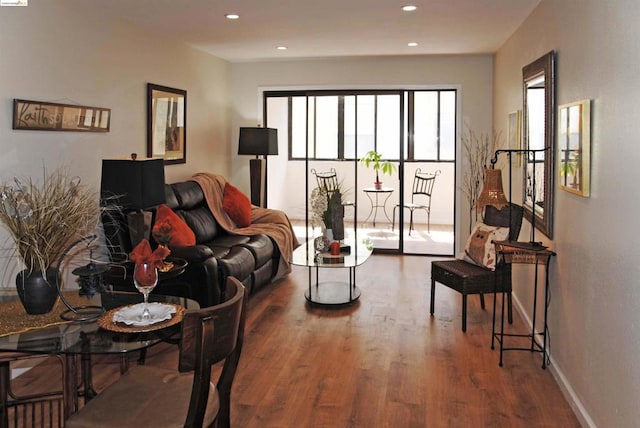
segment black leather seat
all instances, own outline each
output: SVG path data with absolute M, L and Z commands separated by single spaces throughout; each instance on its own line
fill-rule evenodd
M 219 226 L 206 203 L 202 189 L 194 180 L 167 185 L 175 197 L 175 205 L 168 194 L 167 205 L 185 220 L 196 236 L 196 246 L 208 247 L 217 261 L 219 269 L 218 284 L 225 285 L 227 276 L 233 276 L 242 282 L 250 293 L 269 282 L 275 274 L 276 264 L 273 259 L 279 256 L 278 250 L 269 237 L 264 235 L 244 236 L 228 234 Z M 166 193 L 170 193 L 168 188 Z
M 270 282 L 275 277 L 280 256 L 278 248 L 267 235 L 242 236 L 230 234 L 220 227 L 209 209 L 200 185 L 193 180 L 164 185 L 166 205 L 182 218 L 195 234 L 196 246 L 170 246 L 171 256 L 185 259 L 189 263 L 184 273 L 174 278 L 164 280 L 155 287 L 154 293 L 187 297 L 197 300 L 202 307 L 212 306 L 221 302 L 225 292 L 226 277 L 232 276 L 241 281 L 250 294 Z M 127 224 L 123 217 L 102 219 L 109 244 L 113 261 L 125 260 L 132 249 L 128 233 Z M 109 278 L 114 288 L 129 290 L 134 286 L 129 278 L 115 279 Z

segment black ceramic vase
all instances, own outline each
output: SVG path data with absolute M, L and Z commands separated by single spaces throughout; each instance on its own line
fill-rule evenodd
M 344 207 L 341 205 L 333 205 L 331 212 L 332 223 L 333 235 L 333 240 L 344 240 Z
M 26 269 L 18 273 L 16 280 L 16 286 L 19 298 L 27 313 L 33 315 L 45 314 L 51 311 L 56 302 L 58 297 L 57 286 L 57 278 L 59 274 L 58 270 L 53 268 L 48 268 L 46 280 L 40 271 L 30 271 Z

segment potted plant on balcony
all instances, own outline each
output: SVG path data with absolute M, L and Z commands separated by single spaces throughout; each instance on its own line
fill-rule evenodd
M 390 176 L 395 172 L 397 168 L 395 164 L 388 160 L 383 160 L 382 155 L 378 152 L 373 150 L 366 153 L 360 160 L 367 168 L 371 166 L 376 174 L 376 180 L 374 184 L 375 188 L 379 190 L 382 186 L 382 183 L 379 178 L 379 172 L 382 171 L 383 175 L 386 174 Z
M 98 223 L 100 209 L 97 194 L 82 186 L 78 177 L 69 177 L 62 167 L 50 173 L 44 172 L 43 181 L 38 184 L 31 179 L 21 180 L 16 178 L 0 184 L 0 222 L 8 232 L 15 246 L 15 253 L 25 269 L 17 274 L 16 285 L 19 297 L 28 314 L 45 314 L 53 308 L 58 296 L 58 282 L 60 273 L 57 269 L 60 259 L 70 244 L 78 239 L 94 231 Z

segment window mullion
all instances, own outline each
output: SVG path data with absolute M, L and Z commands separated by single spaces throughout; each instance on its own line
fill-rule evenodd
M 436 112 L 437 118 L 436 126 L 437 132 L 436 139 L 437 157 L 437 161 L 440 161 L 441 157 L 441 98 L 442 92 L 437 90 L 438 97 L 437 95 L 437 114 Z
M 374 98 L 374 124 L 373 128 L 374 136 L 374 150 L 378 152 L 378 95 L 375 95 Z
M 414 97 L 414 91 L 408 91 L 408 108 L 407 127 L 408 131 L 407 152 L 407 160 L 414 160 L 414 152 L 415 154 L 414 145 L 414 126 L 415 122 Z
M 345 133 L 344 128 L 345 124 L 344 111 L 344 96 L 340 95 L 338 98 L 338 159 L 345 159 L 345 149 L 344 144 L 345 146 L 344 137 Z

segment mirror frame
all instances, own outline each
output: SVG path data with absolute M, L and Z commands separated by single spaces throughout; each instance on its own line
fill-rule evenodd
M 533 79 L 545 75 L 545 98 L 544 102 L 545 110 L 545 138 L 544 136 L 546 150 L 544 162 L 544 208 L 542 213 L 536 212 L 535 223 L 535 228 L 551 239 L 553 235 L 554 182 L 555 172 L 555 141 L 556 99 L 555 88 L 556 84 L 555 61 L 555 51 L 551 51 L 533 62 L 523 67 L 523 127 L 524 147 L 528 149 L 529 145 L 529 127 L 527 109 L 527 83 Z M 525 200 L 527 181 L 527 167 L 529 156 L 525 155 L 523 159 L 523 201 Z M 525 218 L 532 223 L 533 214 L 531 206 L 523 203 Z

